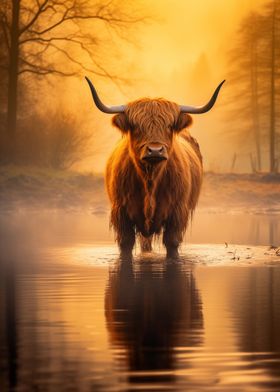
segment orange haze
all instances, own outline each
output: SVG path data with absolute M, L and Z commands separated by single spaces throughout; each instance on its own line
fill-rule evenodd
M 108 56 L 108 61 L 114 64 L 120 75 L 128 75 L 132 80 L 130 85 L 124 85 L 121 90 L 109 80 L 100 80 L 93 75 L 89 75 L 94 82 L 102 99 L 108 104 L 120 104 L 143 96 L 162 97 L 179 103 L 192 104 L 200 104 L 205 102 L 221 80 L 228 79 L 212 112 L 201 116 L 195 116 L 192 132 L 201 145 L 205 166 L 207 170 L 225 171 L 229 169 L 235 148 L 227 136 L 227 126 L 223 117 L 223 104 L 226 94 L 226 89 L 230 81 L 227 77 L 226 56 L 228 50 L 234 42 L 239 22 L 250 9 L 256 9 L 263 4 L 265 0 L 213 0 L 209 1 L 201 0 L 192 1 L 176 0 L 141 1 L 136 2 L 150 16 L 152 20 L 139 26 L 133 37 L 136 45 L 123 41 L 118 41 L 119 56 Z M 99 113 L 92 103 L 88 87 L 83 79 L 68 81 L 65 91 L 65 81 L 61 82 L 61 88 L 66 95 L 64 100 L 70 111 L 87 118 L 85 127 L 92 127 L 95 134 L 92 149 L 92 157 L 84 162 L 83 169 L 98 171 L 102 171 L 109 154 L 120 135 L 111 125 L 111 116 Z M 249 166 L 242 169 L 248 170 Z

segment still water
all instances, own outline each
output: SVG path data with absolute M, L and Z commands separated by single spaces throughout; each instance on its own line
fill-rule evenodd
M 280 266 L 263 248 L 252 245 L 267 245 L 279 238 L 276 218 L 240 216 L 236 218 L 220 216 L 200 218 L 201 233 L 198 226 L 193 226 L 191 236 L 196 245 L 184 245 L 182 249 L 183 256 L 180 263 L 166 263 L 160 246 L 156 244 L 156 254 L 143 257 L 137 251 L 132 263 L 120 263 L 108 227 L 107 218 L 90 214 L 65 214 L 55 211 L 35 212 L 17 211 L 15 215 L 7 214 L 1 216 L 0 319 L 0 391 L 7 391 L 198 391 L 266 392 L 280 390 Z M 224 241 L 242 244 L 242 232 L 246 246 L 225 246 Z M 208 242 L 220 242 L 220 245 L 197 245 L 205 241 L 208 226 Z M 266 262 L 256 262 L 255 255 L 266 258 Z M 241 260 L 234 257 L 237 251 Z

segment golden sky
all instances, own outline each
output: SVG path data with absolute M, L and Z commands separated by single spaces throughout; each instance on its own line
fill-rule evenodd
M 225 170 L 230 167 L 235 148 L 226 137 L 226 125 L 222 119 L 222 104 L 230 81 L 227 77 L 226 55 L 228 51 L 234 44 L 239 22 L 252 9 L 256 10 L 266 1 L 262 0 L 213 0 L 209 1 L 201 0 L 153 0 L 138 0 L 133 2 L 153 18 L 149 22 L 139 26 L 137 31 L 131 36 L 135 42 L 135 46 L 124 41 L 119 42 L 119 56 L 112 59 L 119 73 L 131 77 L 132 81 L 131 86 L 124 86 L 122 92 L 109 80 L 101 80 L 91 75 L 102 99 L 108 104 L 121 104 L 144 96 L 161 97 L 180 103 L 189 104 L 202 104 L 208 99 L 219 82 L 224 79 L 228 79 L 212 112 L 201 116 L 195 116 L 192 128 L 192 134 L 198 139 L 203 152 L 206 169 L 219 170 Z M 87 162 L 86 168 L 99 171 L 104 169 L 105 162 L 119 136 L 118 131 L 112 128 L 110 116 L 99 113 L 91 104 L 91 100 L 87 85 L 81 79 L 68 83 L 68 88 L 77 93 L 67 94 L 66 102 L 69 107 L 79 105 L 84 118 L 88 115 L 88 123 L 97 130 L 95 134 L 94 157 Z

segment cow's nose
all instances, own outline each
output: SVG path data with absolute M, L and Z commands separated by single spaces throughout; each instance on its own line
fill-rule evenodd
M 158 155 L 162 155 L 164 148 L 163 146 L 156 147 L 148 146 L 148 153 L 149 155 L 153 155 L 157 156 Z
M 148 145 L 145 150 L 144 152 L 144 156 L 141 158 L 145 161 L 152 163 L 156 163 L 167 159 L 168 157 L 167 150 L 165 146 L 163 145 L 158 145 L 156 146 L 152 145 Z

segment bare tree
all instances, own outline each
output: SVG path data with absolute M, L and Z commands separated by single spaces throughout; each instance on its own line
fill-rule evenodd
M 280 112 L 278 108 L 280 103 L 280 96 L 279 92 L 280 84 L 280 0 L 273 0 L 266 3 L 265 22 L 263 25 L 263 39 L 266 44 L 263 48 L 263 55 L 266 60 L 266 65 L 265 70 L 268 76 L 269 98 L 268 96 L 269 108 L 269 162 L 270 172 L 277 172 L 277 159 L 280 159 L 277 156 L 277 122 L 279 122 Z
M 228 113 L 234 128 L 234 134 L 238 136 L 243 146 L 253 143 L 255 144 L 256 164 L 256 169 L 260 171 L 262 167 L 261 130 L 261 122 L 259 106 L 260 90 L 261 92 L 259 69 L 259 41 L 260 37 L 259 28 L 261 17 L 258 13 L 252 12 L 243 20 L 237 33 L 237 39 L 234 46 L 229 52 L 228 57 L 228 61 L 230 72 L 229 78 L 232 89 L 232 93 L 230 97 L 230 109 Z
M 126 29 L 145 18 L 137 16 L 137 12 L 133 15 L 133 6 L 126 1 L 114 0 L 29 0 L 1 0 L 0 10 L 1 34 L 4 39 L 6 58 L 1 61 L 1 67 L 6 70 L 8 77 L 7 122 L 7 132 L 12 139 L 16 132 L 18 85 L 19 78 L 27 74 L 39 77 L 52 74 L 60 76 L 73 76 L 79 74 L 82 70 L 86 70 L 99 76 L 117 78 L 106 67 L 98 51 L 102 43 L 102 32 L 106 29 L 123 37 Z M 79 57 L 87 58 L 87 62 L 80 62 Z
M 230 53 L 229 60 L 231 72 L 231 84 L 234 89 L 234 94 L 231 98 L 232 107 L 231 118 L 237 118 L 239 122 L 238 131 L 237 133 L 240 139 L 243 137 L 243 143 L 250 144 L 250 138 L 248 138 L 248 130 L 254 137 L 256 152 L 256 170 L 262 170 L 264 153 L 268 151 L 269 171 L 276 172 L 279 159 L 279 149 L 277 129 L 279 125 L 280 113 L 279 105 L 280 99 L 280 0 L 269 0 L 265 6 L 262 12 L 258 14 L 252 13 L 243 20 L 237 35 L 238 39 L 238 43 L 233 47 Z
M 7 77 L 8 61 L 7 38 L 5 34 L 5 30 L 3 24 L 3 22 L 0 18 L 0 130 L 3 134 L 3 129 L 5 122 L 5 111 L 7 92 Z M 4 5 L 4 1 L 0 6 L 0 10 Z

